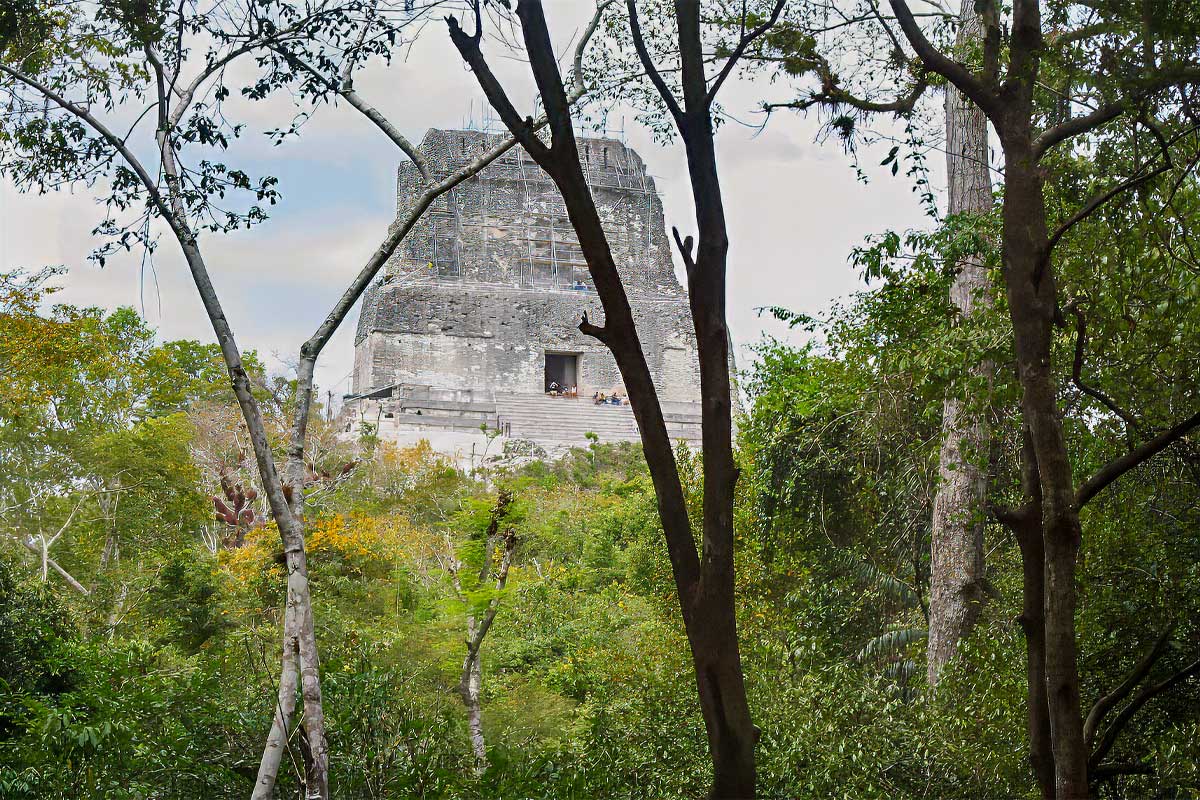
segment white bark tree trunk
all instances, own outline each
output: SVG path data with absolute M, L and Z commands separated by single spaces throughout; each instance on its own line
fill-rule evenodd
M 476 774 L 481 775 L 488 767 L 486 743 L 482 723 L 482 716 L 480 699 L 482 682 L 481 662 L 478 649 L 470 650 L 464 661 L 462 678 L 460 682 L 460 695 L 467 710 L 469 733 L 475 762 L 474 769 Z M 468 619 L 468 629 L 473 642 L 475 636 L 476 628 L 474 616 Z
M 294 605 L 290 602 L 286 605 L 283 625 L 284 637 L 281 662 L 282 666 L 276 706 L 272 727 L 265 746 L 251 800 L 271 800 L 280 763 L 286 750 L 299 684 L 299 650 L 295 630 Z
M 466 649 L 458 690 L 466 710 L 476 775 L 482 775 L 488 767 L 486 741 L 483 729 L 481 702 L 482 674 L 480 651 L 484 640 L 499 611 L 499 594 L 505 588 L 517 541 L 515 532 L 511 527 L 501 530 L 513 496 L 503 488 L 499 494 L 486 535 L 483 561 L 478 578 L 481 586 L 493 581 L 497 596 L 491 597 L 481 617 L 468 611 Z M 451 579 L 460 599 L 467 600 L 459 575 L 461 564 L 452 553 L 448 562 Z M 493 569 L 494 557 L 497 547 L 502 547 L 499 564 Z
M 935 498 L 931 529 L 931 581 L 927 667 L 929 685 L 935 686 L 944 665 L 956 654 L 960 641 L 969 634 L 978 618 L 983 598 L 984 561 L 983 546 L 987 483 L 986 459 L 991 435 L 986 417 L 987 397 L 964 400 L 949 394 L 944 401 L 938 489 Z M 949 214 L 983 214 L 994 207 L 989 166 L 987 119 L 983 112 L 953 86 L 947 88 L 945 103 L 946 146 Z M 963 259 L 949 296 L 964 317 L 991 306 L 987 271 L 980 257 Z M 962 52 L 982 46 L 983 23 L 976 9 L 976 0 L 962 0 L 956 46 Z M 982 378 L 990 389 L 994 366 L 984 361 L 973 368 L 974 377 Z
M 42 563 L 43 574 L 42 581 L 46 582 L 48 578 L 47 567 L 53 570 L 63 578 L 71 587 L 84 596 L 90 595 L 90 591 L 78 581 L 49 555 L 49 545 L 43 536 L 36 539 L 31 536 L 23 538 L 10 534 L 10 538 L 20 544 L 40 559 Z

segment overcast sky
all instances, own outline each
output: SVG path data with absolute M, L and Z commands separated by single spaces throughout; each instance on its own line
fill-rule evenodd
M 319 108 L 298 139 L 276 148 L 257 133 L 288 124 L 292 106 L 281 99 L 238 109 L 249 130 L 228 160 L 250 172 L 278 176 L 284 200 L 266 224 L 230 235 L 207 235 L 201 243 L 240 346 L 256 349 L 281 372 L 383 236 L 395 212 L 395 171 L 401 158 L 392 143 L 346 105 Z M 720 169 L 730 227 L 729 319 L 742 363 L 765 332 L 786 336 L 781 327 L 759 317 L 755 309 L 773 304 L 815 314 L 859 285 L 845 257 L 867 234 L 927 224 L 908 180 L 877 166 L 887 148 L 860 153 L 872 180 L 864 186 L 837 142 L 815 143 L 818 121 L 777 112 L 763 131 L 728 123 L 718 133 Z M 112 258 L 103 270 L 86 259 L 95 243 L 89 232 L 104 216 L 94 193 L 85 189 L 44 196 L 20 195 L 8 184 L 0 184 L 0 268 L 68 267 L 57 301 L 114 308 L 125 304 L 141 310 L 164 338 L 214 338 L 174 240 L 163 237 L 150 274 L 137 254 Z M 473 115 L 480 122 L 481 95 L 440 25 L 429 25 L 405 62 L 368 68 L 357 77 L 356 88 L 415 141 L 430 127 L 459 127 Z M 610 113 L 609 128 L 624 127 L 626 141 L 643 156 L 663 198 L 667 223 L 689 233 L 691 223 L 690 192 L 681 148 L 656 145 L 630 114 Z M 357 310 L 322 355 L 316 377 L 323 390 L 348 391 Z M 784 98 L 784 87 L 730 81 L 721 95 L 725 108 L 744 121 L 761 122 L 755 106 L 765 97 Z M 551 25 L 561 50 L 590 14 L 590 2 L 547 2 Z M 525 63 L 500 58 L 493 47 L 491 62 L 518 102 L 531 112 L 533 92 Z M 930 155 L 934 186 L 942 184 L 942 158 Z

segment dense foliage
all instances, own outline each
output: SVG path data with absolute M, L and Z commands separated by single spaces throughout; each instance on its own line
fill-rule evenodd
M 501 453 L 470 474 L 424 446 L 403 450 L 375 440 L 336 442 L 316 412 L 317 451 L 331 466 L 353 458 L 354 468 L 310 488 L 310 554 L 329 719 L 332 781 L 342 797 L 689 797 L 706 781 L 704 737 L 649 478 L 636 447 L 598 444 L 532 462 Z M 5 483 L 4 556 L 0 564 L 0 739 L 0 789 L 6 797 L 241 797 L 251 785 L 273 695 L 283 583 L 277 535 L 259 511 L 238 547 L 204 508 L 225 474 L 250 484 L 237 461 L 239 430 L 218 391 L 212 349 L 188 342 L 157 343 L 133 313 L 57 308 L 43 316 L 34 300 L 47 284 L 13 277 L 5 341 L 55 349 L 53 381 L 25 369 L 26 383 L 6 385 L 4 462 L 58 478 Z M 1001 359 L 995 319 L 952 325 L 939 258 L 897 259 L 906 242 L 886 237 L 858 256 L 873 284 L 822 321 L 777 313 L 814 333 L 804 348 L 766 341 L 746 384 L 754 404 L 740 431 L 739 620 L 752 705 L 760 728 L 761 782 L 764 796 L 941 797 L 1030 796 L 1034 789 L 1025 761 L 1019 559 L 1002 530 L 989 528 L 990 599 L 978 633 L 934 697 L 923 692 L 920 663 L 928 576 L 928 514 L 937 456 L 937 407 L 943 392 L 957 390 L 978 347 Z M 1176 623 L 1175 650 L 1194 640 L 1200 588 L 1195 537 L 1198 492 L 1187 452 L 1146 469 L 1089 512 L 1080 628 L 1087 686 L 1094 696 L 1113 686 L 1168 623 Z M 1112 786 L 1119 796 L 1198 790 L 1197 697 L 1186 686 L 1151 703 L 1118 744 L 1123 756 L 1153 766 L 1158 774 Z M 483 645 L 483 709 L 490 765 L 476 775 L 457 687 L 466 615 L 498 602 L 497 622 Z M 454 563 L 477 571 L 497 490 L 512 492 L 516 556 L 504 590 L 455 582 Z M 1079 402 L 1071 429 L 1087 451 L 1106 457 L 1111 430 Z M 75 591 L 24 542 L 51 536 L 65 527 L 46 552 L 89 593 Z M 694 511 L 700 503 L 698 456 L 683 448 L 677 454 Z M 285 382 L 258 379 L 264 398 L 277 398 L 280 430 L 289 404 Z M 997 490 L 1002 492 L 1012 443 L 997 444 Z M 281 791 L 295 786 L 300 755 L 293 752 Z M 950 365 L 925 381 L 915 361 Z M 907 242 L 935 253 L 947 241 L 916 238 Z M 78 330 L 90 331 L 95 347 L 77 347 Z

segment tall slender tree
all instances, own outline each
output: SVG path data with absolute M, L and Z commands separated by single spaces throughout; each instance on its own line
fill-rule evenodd
M 931 554 L 927 671 L 929 686 L 935 686 L 943 666 L 953 657 L 961 640 L 970 632 L 978 618 L 984 595 L 984 533 L 988 482 L 987 459 L 990 441 L 987 413 L 987 390 L 980 395 L 965 397 L 951 392 L 943 402 L 943 438 L 939 461 L 939 480 L 931 524 Z M 985 214 L 993 208 L 987 117 L 956 87 L 948 86 L 945 95 L 945 140 L 947 179 L 947 209 L 949 216 Z M 987 267 L 980 253 L 964 257 L 956 266 L 957 274 L 951 289 L 951 300 L 964 317 L 992 307 Z M 962 0 L 954 49 L 966 61 L 976 62 L 983 48 L 984 23 L 976 0 Z M 974 367 L 972 377 L 983 387 L 990 387 L 993 364 L 985 362 Z
M 203 229 L 224 230 L 266 217 L 257 204 L 244 214 L 217 210 L 214 199 L 228 191 L 249 190 L 261 201 L 276 201 L 272 178 L 253 184 L 245 173 L 203 160 L 195 171 L 181 161 L 184 144 L 191 141 L 223 148 L 229 136 L 202 99 L 224 67 L 268 38 L 301 36 L 311 17 L 266 34 L 260 27 L 255 45 L 217 50 L 194 75 L 185 77 L 186 60 L 198 28 L 190 7 L 176 12 L 160 7 L 117 4 L 95 10 L 94 16 L 73 8 L 47 24 L 48 9 L 32 9 L 24 27 L 51 32 L 50 41 L 25 35 L 11 38 L 0 67 L 17 112 L 10 120 L 10 142 L 27 153 L 29 160 L 3 159 L 9 175 L 21 185 L 43 188 L 59 182 L 93 182 L 100 173 L 113 175 L 110 208 L 124 209 L 144 203 L 144 209 L 135 226 L 124 226 L 110 217 L 101 229 L 119 235 L 121 244 L 139 241 L 150 247 L 150 219 L 162 220 L 179 246 L 219 345 L 247 428 L 265 495 L 280 532 L 288 570 L 287 617 L 294 619 L 295 647 L 302 654 L 299 669 L 304 690 L 306 751 L 311 754 L 306 766 L 309 782 L 320 797 L 327 797 L 327 760 L 316 644 L 301 523 L 289 501 L 290 494 L 269 443 L 266 427 L 234 334 L 215 289 L 198 237 Z M 98 114 L 122 106 L 126 100 L 149 97 L 154 141 L 139 154 L 132 140 L 133 130 L 123 134 Z M 89 47 L 78 42 L 106 43 Z
M 911 132 L 920 122 L 919 104 L 930 88 L 928 69 L 905 53 L 891 18 L 872 0 L 820 8 L 808 3 L 793 6 L 784 25 L 771 37 L 774 50 L 767 61 L 794 79 L 816 78 L 816 83 L 797 100 L 764 103 L 765 110 L 819 108 L 830 115 L 829 124 L 850 143 L 856 138 L 859 118 L 873 119 L 888 114 L 903 118 Z M 978 619 L 984 594 L 983 537 L 986 519 L 987 459 L 990 436 L 987 421 L 988 399 L 994 365 L 984 360 L 970 368 L 966 388 L 954 387 L 943 400 L 942 441 L 938 467 L 939 481 L 930 518 L 930 548 L 927 657 L 928 682 L 935 686 L 941 670 Z M 993 207 L 987 117 L 964 95 L 950 84 L 944 96 L 944 143 L 947 171 L 947 214 L 963 231 L 971 228 L 967 218 L 989 212 Z M 957 273 L 949 295 L 962 320 L 993 307 L 983 252 L 966 252 L 952 266 Z M 973 0 L 964 0 L 957 15 L 942 7 L 924 8 L 925 15 L 955 25 L 954 52 L 970 64 L 982 59 L 985 9 Z M 902 157 L 897 146 L 884 162 L 897 171 Z M 895 90 L 888 80 L 901 84 Z
M 550 143 L 536 136 L 530 118 L 522 118 L 488 64 L 480 48 L 483 34 L 482 0 L 475 0 L 473 33 L 465 32 L 454 17 L 447 17 L 451 38 L 503 122 L 560 190 L 606 316 L 601 325 L 584 318 L 579 330 L 603 343 L 613 354 L 629 394 L 658 501 L 659 512 L 692 655 L 713 768 L 712 798 L 750 798 L 756 791 L 755 748 L 759 734 L 750 717 L 738 644 L 734 592 L 733 498 L 737 474 L 732 448 L 732 401 L 725 296 L 729 242 L 716 158 L 713 101 L 745 52 L 776 23 L 784 3 L 778 0 L 767 17 L 753 25 L 743 5 L 738 39 L 714 76 L 707 75 L 699 1 L 677 0 L 668 19 L 677 32 L 672 54 L 678 56 L 680 99 L 668 85 L 646 47 L 635 0 L 626 1 L 630 37 L 644 71 L 655 88 L 685 146 L 699 240 L 673 233 L 686 267 L 690 305 L 697 338 L 702 397 L 703 504 L 700 552 L 689 520 L 677 467 L 659 400 L 622 281 L 580 162 L 572 118 L 541 2 L 521 0 L 516 8 L 529 61 L 549 121 Z
M 488 524 L 482 536 L 482 550 L 478 574 L 463 573 L 464 563 L 457 554 L 451 537 L 447 536 L 447 553 L 444 563 L 458 599 L 467 606 L 465 654 L 461 670 L 458 691 L 467 711 L 469 732 L 475 763 L 476 774 L 482 774 L 488 767 L 487 745 L 483 727 L 481 699 L 483 677 L 481 651 L 483 643 L 500 610 L 500 597 L 506 585 L 518 541 L 512 513 L 513 499 L 511 490 L 502 487 L 497 493 L 496 503 L 490 510 Z M 482 605 L 471 597 L 482 590 L 489 595 Z

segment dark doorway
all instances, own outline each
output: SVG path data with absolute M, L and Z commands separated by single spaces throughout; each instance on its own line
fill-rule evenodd
M 547 352 L 545 356 L 544 391 L 548 392 L 552 391 L 552 383 L 557 385 L 558 389 L 565 392 L 577 386 L 577 364 L 578 358 L 577 354 L 555 353 Z

